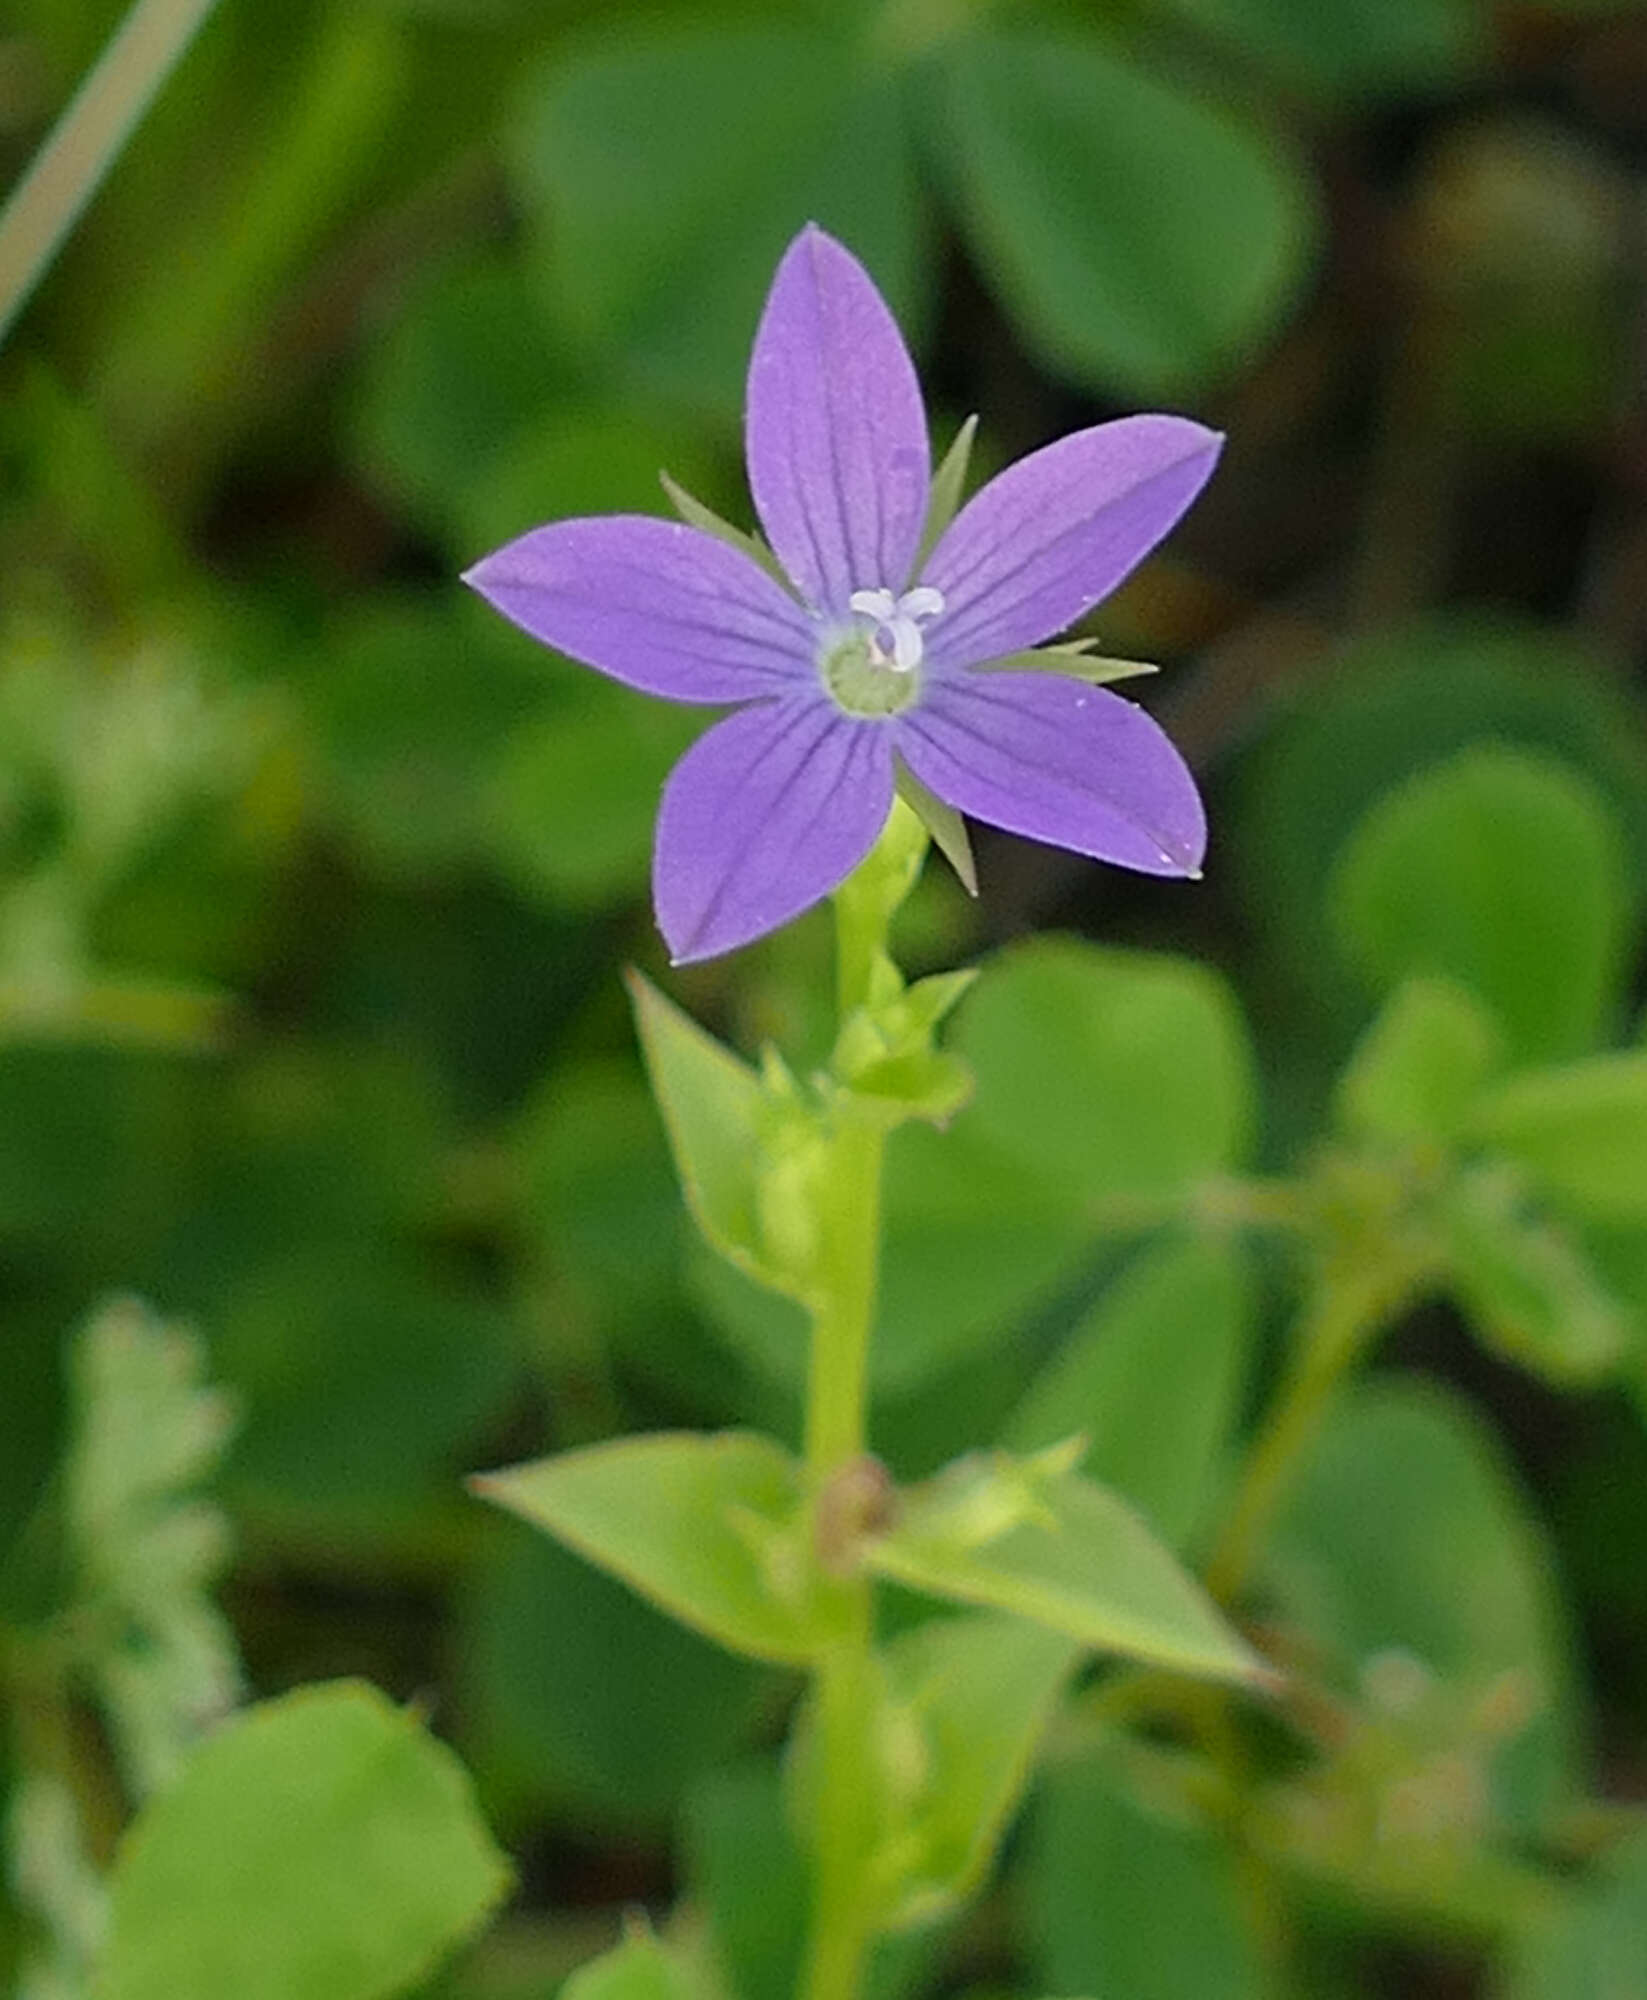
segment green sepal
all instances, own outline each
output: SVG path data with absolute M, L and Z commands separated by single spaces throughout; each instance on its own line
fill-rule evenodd
M 1201 1588 L 1122 1499 L 1072 1470 L 1082 1443 L 1074 1440 L 1024 1459 L 994 1452 L 963 1457 L 925 1485 L 908 1492 L 891 1531 L 865 1546 L 863 1562 L 882 1576 L 930 1594 L 1031 1619 L 1093 1648 L 1185 1674 L 1253 1683 L 1272 1678 L 1265 1665 L 1228 1624 Z
M 1474 1101 L 1504 1061 L 1503 1035 L 1487 1009 L 1467 989 L 1444 977 L 1412 976 L 1402 983 L 1358 1043 L 1334 1093 L 1338 1124 L 1358 1136 L 1401 1143 L 1422 1140 L 1446 1143 L 1457 1136 Z
M 1011 653 L 971 664 L 969 672 L 1036 671 L 1057 673 L 1095 685 L 1102 685 L 1156 673 L 1160 669 L 1154 664 L 1098 655 L 1094 650 L 1098 642 L 1093 639 L 1078 639 Z
M 968 894 L 974 898 L 979 894 L 975 861 L 965 820 L 957 810 L 931 792 L 909 769 L 902 759 L 894 756 L 894 769 L 897 794 L 922 823 L 934 844 L 945 857 Z
M 787 595 L 796 597 L 795 588 L 770 547 L 758 536 L 737 528 L 688 492 L 665 471 L 659 471 L 660 482 L 672 506 L 686 524 L 712 536 L 750 558 L 780 585 Z
M 932 478 L 928 507 L 917 552 L 908 581 L 912 584 L 918 580 L 926 562 L 959 509 L 979 421 L 975 413 L 964 421 Z
M 658 1433 L 620 1439 L 474 1478 L 471 1489 L 547 1532 L 681 1621 L 735 1652 L 788 1664 L 806 1665 L 839 1636 L 836 1591 L 814 1561 L 799 1464 L 781 1445 L 754 1433 L 734 1431 L 716 1434 Z

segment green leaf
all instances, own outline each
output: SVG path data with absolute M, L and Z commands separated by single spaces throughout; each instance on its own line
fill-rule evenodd
M 1388 989 L 1410 974 L 1438 974 L 1457 980 L 1489 1005 L 1503 1023 L 1513 1054 L 1536 1060 L 1580 1051 L 1593 1043 L 1615 1001 L 1625 939 L 1627 900 L 1621 839 L 1602 798 L 1587 780 L 1556 763 L 1497 745 L 1481 745 L 1415 778 L 1375 806 L 1347 844 L 1335 871 L 1332 894 L 1342 948 L 1376 990 Z
M 756 1281 L 793 1294 L 802 1289 L 771 1255 L 761 1215 L 760 1157 L 765 1131 L 762 1084 L 756 1073 L 706 1033 L 635 972 L 627 979 L 648 1071 L 667 1128 L 689 1208 L 708 1242 L 740 1270 Z
M 942 161 L 952 183 L 963 226 L 988 276 L 1036 352 L 1055 368 L 1101 390 L 1140 397 L 1182 392 L 1231 368 L 1267 338 L 1285 313 L 1310 264 L 1316 231 L 1309 182 L 1277 140 L 1230 111 L 1159 80 L 1098 39 L 1026 29 L 972 35 L 956 43 L 942 65 Z
M 1181 1551 L 1207 1516 L 1240 1415 L 1248 1372 L 1254 1285 L 1249 1263 L 1236 1245 L 1221 1241 L 1169 1238 L 1146 1249 L 1095 1302 L 1007 1420 L 1000 1441 L 1009 1449 L 1032 1452 L 1078 1432 L 1088 1441 L 1085 1470 L 1134 1504 L 1163 1537 Z
M 1466 1703 L 1496 1697 L 1517 1721 L 1496 1747 L 1488 1774 L 1491 1805 L 1510 1827 L 1530 1832 L 1566 1803 L 1576 1776 L 1574 1683 L 1552 1552 L 1512 1478 L 1496 1442 L 1462 1402 L 1430 1383 L 1404 1378 L 1365 1383 L 1346 1394 L 1333 1414 L 1279 1521 L 1264 1567 L 1281 1634 L 1294 1625 L 1302 1647 L 1331 1685 L 1353 1697 L 1382 1660 L 1407 1658 Z
M 1272 1992 L 1258 1942 L 1246 1920 L 1234 1853 L 1208 1829 L 1162 1802 L 1140 1798 L 1115 1754 L 1059 1762 L 1043 1779 L 1030 1823 L 1024 1877 L 1030 1913 L 1034 1973 L 1046 1993 L 1114 1996 L 1116 2000 L 1262 2000 Z
M 1628 1309 L 1611 1294 L 1574 1232 L 1532 1209 L 1521 1174 L 1498 1162 L 1461 1175 L 1444 1193 L 1438 1211 L 1449 1285 L 1484 1343 L 1561 1387 L 1586 1384 L 1612 1373 L 1638 1343 L 1639 1327 Z
M 900 1801 L 877 1862 L 878 1891 L 885 1900 L 883 1923 L 892 1928 L 925 1923 L 963 1903 L 981 1883 L 1030 1774 L 1032 1761 L 1061 1689 L 1080 1656 L 1080 1641 L 1017 1617 L 973 1615 L 932 1619 L 895 1638 L 883 1656 L 889 1709 L 885 1725 L 893 1742 L 907 1737 L 912 1766 L 920 1775 L 911 1795 Z
M 560 2000 L 694 2000 L 696 1985 L 655 1939 L 642 1919 L 619 1946 L 577 1969 L 560 1988 Z
M 1606 1855 L 1592 1880 L 1563 1904 L 1553 1919 L 1537 1927 L 1516 1951 L 1505 2000 L 1624 2000 L 1640 1982 L 1642 1966 L 1647 1965 L 1647 1833 L 1637 1832 Z
M 736 549 L 758 565 L 791 596 L 795 588 L 772 551 L 760 537 L 740 529 L 724 519 L 686 490 L 665 471 L 659 474 L 660 481 L 671 504 L 684 522 Z
M 1108 1195 L 1164 1197 L 1182 1193 L 1200 1179 L 1238 1164 L 1249 1144 L 1254 1112 L 1252 1057 L 1238 1005 L 1218 974 L 1187 960 L 1102 948 L 1071 940 L 1041 939 L 1004 951 L 983 975 L 960 1017 L 954 1044 L 973 1066 L 977 1089 L 964 1123 L 1043 1183 L 1058 1183 L 1067 1198 L 1093 1200 Z
M 1480 1103 L 1471 1122 L 1471 1136 L 1518 1159 L 1553 1193 L 1580 1213 L 1600 1221 L 1647 1222 L 1647 1050 L 1597 1056 L 1557 1068 L 1521 1074 L 1501 1083 Z
M 927 560 L 960 508 L 979 420 L 975 413 L 965 419 L 932 477 L 928 506 L 917 554 L 911 570 L 910 582 L 917 580 Z
M 545 300 L 554 320 L 579 346 L 650 390 L 732 417 L 738 411 L 751 339 L 778 256 L 809 218 L 853 244 L 904 321 L 925 291 L 926 261 L 912 160 L 894 78 L 866 75 L 847 39 L 786 24 L 692 24 L 625 33 L 592 32 L 570 59 L 559 53 L 524 105 L 513 154 L 521 203 L 534 225 Z
M 1359 1042 L 1336 1090 L 1336 1114 L 1341 1127 L 1360 1137 L 1398 1143 L 1422 1140 L 1445 1143 L 1456 1138 L 1472 1103 L 1502 1062 L 1502 1036 L 1493 1020 L 1469 992 L 1449 979 L 1417 976 L 1403 982 Z
M 521 1523 L 509 1523 L 495 1555 L 478 1566 L 461 1598 L 456 1654 L 462 1669 L 463 1746 L 497 1811 L 517 1820 L 552 1813 L 606 1826 L 654 1828 L 669 1817 L 688 1787 L 746 1745 L 772 1714 L 773 1673 L 705 1639 L 557 1542 Z
M 1278 71 L 1283 77 L 1331 91 L 1359 94 L 1435 85 L 1455 76 L 1484 51 L 1483 23 L 1473 0 L 1338 0 L 1323 8 L 1292 0 L 1159 0 L 1166 8 Z
M 380 2000 L 417 1982 L 479 1925 L 509 1887 L 509 1869 L 476 1814 L 467 1777 L 452 1754 L 370 1686 L 346 1682 L 307 1688 L 241 1714 L 194 1752 L 177 1783 L 145 1808 L 121 1845 L 112 1882 L 109 1936 L 97 1991 L 101 2000 L 218 2000 L 231 1993 L 249 2000 Z
M 1260 1680 L 1266 1670 L 1196 1584 L 1121 1498 L 1061 1467 L 1069 1458 L 1061 1448 L 1037 1461 L 982 1455 L 958 1461 L 934 1480 L 907 1493 L 892 1530 L 866 1547 L 864 1562 L 879 1574 L 917 1590 L 1035 1621 L 1092 1647 L 1184 1673 L 1234 1680 Z
M 556 1537 L 673 1615 L 735 1651 L 782 1662 L 805 1664 L 835 1634 L 829 1590 L 814 1565 L 804 1519 L 799 1467 L 780 1446 L 751 1432 L 717 1434 L 659 1433 L 616 1440 L 473 1479 L 474 1490 Z

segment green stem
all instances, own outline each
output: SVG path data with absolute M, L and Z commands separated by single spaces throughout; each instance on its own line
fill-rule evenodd
M 130 135 L 210 11 L 216 0 L 136 0 L 9 200 L 0 221 L 0 341 L 4 337 Z
M 1323 1272 L 1300 1322 L 1290 1381 L 1268 1415 L 1253 1448 L 1206 1572 L 1207 1585 L 1216 1598 L 1227 1603 L 1241 1594 L 1291 1480 L 1318 1435 L 1340 1380 L 1412 1289 L 1411 1273 L 1348 1269 Z
M 810 1940 L 802 1990 L 806 2000 L 854 2000 L 860 1989 L 875 1930 L 865 1873 L 874 1843 L 871 1720 L 875 1711 L 871 1588 L 866 1578 L 851 1574 L 841 1580 L 844 1635 L 815 1668 L 812 1705 L 815 1760 L 813 1835 L 814 1889 Z M 816 1506 L 828 1483 L 863 1457 L 867 1442 L 868 1363 L 878 1275 L 883 1128 L 844 1097 L 837 1104 L 828 1178 L 818 1302 L 813 1314 L 805 1435 L 807 1466 Z M 836 904 L 841 1010 L 860 1004 L 875 950 L 881 948 L 886 920 L 866 923 L 863 899 L 844 892 Z

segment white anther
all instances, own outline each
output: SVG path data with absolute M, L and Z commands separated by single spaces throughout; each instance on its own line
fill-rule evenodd
M 875 621 L 875 632 L 870 645 L 876 660 L 898 672 L 909 673 L 923 661 L 924 645 L 918 621 L 938 615 L 944 608 L 943 595 L 931 586 L 918 586 L 897 598 L 886 588 L 860 590 L 850 594 L 849 608 Z

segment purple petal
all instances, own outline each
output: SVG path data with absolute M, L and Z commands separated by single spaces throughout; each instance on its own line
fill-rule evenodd
M 1194 780 L 1173 744 L 1146 712 L 1115 694 L 1057 674 L 1000 672 L 972 677 L 960 675 L 934 683 L 921 704 L 898 720 L 895 746 L 922 784 L 962 812 L 1004 829 L 1145 872 L 1178 877 L 1197 873 L 1205 848 L 1205 818 Z
M 1222 445 L 1221 436 L 1191 421 L 1166 415 L 1140 415 L 1079 431 L 1013 464 L 978 492 L 943 534 L 921 576 L 944 594 L 946 611 L 927 633 L 930 651 L 948 663 L 966 665 L 1024 649 L 1062 631 L 1113 590 L 1178 521 L 1210 475 Z
M 843 613 L 854 589 L 903 589 L 918 547 L 928 498 L 930 455 L 919 385 L 898 327 L 865 270 L 847 250 L 812 224 L 789 247 L 777 271 L 757 333 L 747 384 L 746 448 L 753 499 L 770 545 L 809 602 L 820 611 Z
M 835 888 L 866 855 L 887 820 L 893 797 L 891 749 L 887 726 L 845 718 L 822 696 L 808 694 L 748 707 L 712 727 L 678 762 L 664 790 L 657 822 L 653 882 L 659 924 L 676 964 L 716 956 L 779 927 Z
M 686 525 L 647 516 L 618 515 L 560 521 L 531 531 L 478 562 L 463 579 L 529 635 L 637 689 L 683 703 L 724 703 L 780 694 L 813 678 L 814 630 L 808 615 L 755 562 L 725 543 Z

